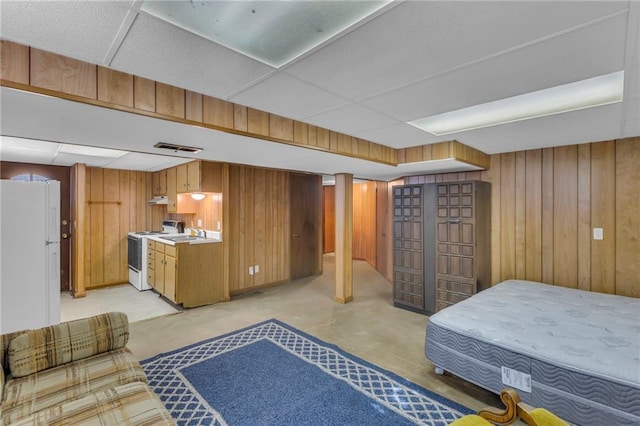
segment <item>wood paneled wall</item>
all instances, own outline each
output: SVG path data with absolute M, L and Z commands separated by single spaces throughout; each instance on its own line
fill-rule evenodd
M 627 139 L 498 154 L 491 156 L 491 165 L 488 171 L 415 176 L 406 178 L 405 183 L 421 183 L 472 180 L 489 181 L 492 185 L 492 284 L 511 278 L 531 280 L 586 290 L 640 297 L 640 166 L 640 137 Z M 604 240 L 593 240 L 592 232 L 595 227 L 604 228 Z
M 229 193 L 224 201 L 229 203 L 229 217 L 225 218 L 229 227 L 229 235 L 223 237 L 229 240 L 229 279 L 230 293 L 235 294 L 275 283 L 288 281 L 290 276 L 290 231 L 289 172 L 244 166 L 230 165 L 229 170 Z M 259 272 L 253 275 L 249 275 L 249 267 L 259 265 Z
M 335 251 L 335 186 L 332 185 L 323 186 L 323 208 L 324 212 L 323 219 L 324 224 L 323 231 L 323 253 L 331 253 Z
M 128 282 L 127 247 L 127 233 L 133 231 L 146 230 L 151 216 L 145 200 L 150 199 L 151 173 L 111 169 L 86 168 L 86 208 L 85 212 L 86 222 L 85 231 L 84 282 L 87 289 Z
M 376 193 L 376 182 L 371 181 L 364 183 L 353 183 L 353 258 L 358 259 L 365 260 L 375 267 L 376 263 Z

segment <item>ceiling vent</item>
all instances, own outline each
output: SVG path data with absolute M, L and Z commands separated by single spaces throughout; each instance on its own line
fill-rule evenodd
M 196 153 L 202 151 L 202 148 L 191 147 L 187 146 L 177 145 L 169 143 L 163 142 L 159 142 L 154 145 L 154 147 L 158 148 L 171 150 L 175 152 L 181 152 Z

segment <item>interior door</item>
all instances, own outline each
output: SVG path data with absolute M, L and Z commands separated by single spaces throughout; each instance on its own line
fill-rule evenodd
M 70 225 L 70 167 L 22 163 L 0 162 L 0 178 L 12 180 L 55 180 L 60 182 L 60 264 L 60 291 L 70 291 L 70 240 L 71 236 Z
M 305 175 L 292 173 L 290 179 L 290 222 L 291 236 L 290 240 L 291 256 L 290 274 L 292 280 L 321 272 L 322 218 L 322 184 L 321 177 L 317 175 Z

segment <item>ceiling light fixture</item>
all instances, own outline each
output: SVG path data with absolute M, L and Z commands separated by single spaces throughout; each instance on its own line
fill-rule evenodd
M 140 10 L 165 21 L 262 62 L 277 68 L 289 62 L 386 6 L 392 0 L 377 0 L 373 1 L 190 1 L 144 1 Z
M 623 101 L 624 79 L 624 71 L 612 73 L 508 98 L 490 102 L 411 121 L 407 123 L 437 136 L 438 136 L 546 116 L 616 103 Z
M 95 157 L 112 158 L 119 158 L 129 153 L 127 151 L 117 150 L 113 149 L 101 148 L 96 147 L 79 145 L 67 144 L 62 144 L 58 152 L 59 153 L 71 154 L 78 155 Z
M 191 196 L 193 199 L 198 201 L 202 200 L 206 197 L 205 194 L 201 193 L 192 193 Z

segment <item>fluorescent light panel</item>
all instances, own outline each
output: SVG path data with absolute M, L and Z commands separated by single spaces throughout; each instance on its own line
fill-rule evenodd
M 415 120 L 407 123 L 438 136 L 541 117 L 620 102 L 623 100 L 624 78 L 624 71 L 612 73 L 504 99 Z
M 287 63 L 315 47 L 390 3 L 390 0 L 378 1 L 365 1 L 173 1 L 144 1 L 141 10 L 163 20 L 255 59 L 277 68 Z
M 102 148 L 87 146 L 77 145 L 63 144 L 61 147 L 59 152 L 62 153 L 96 157 L 109 158 L 119 158 L 128 153 L 127 151 L 116 150 L 112 149 Z

